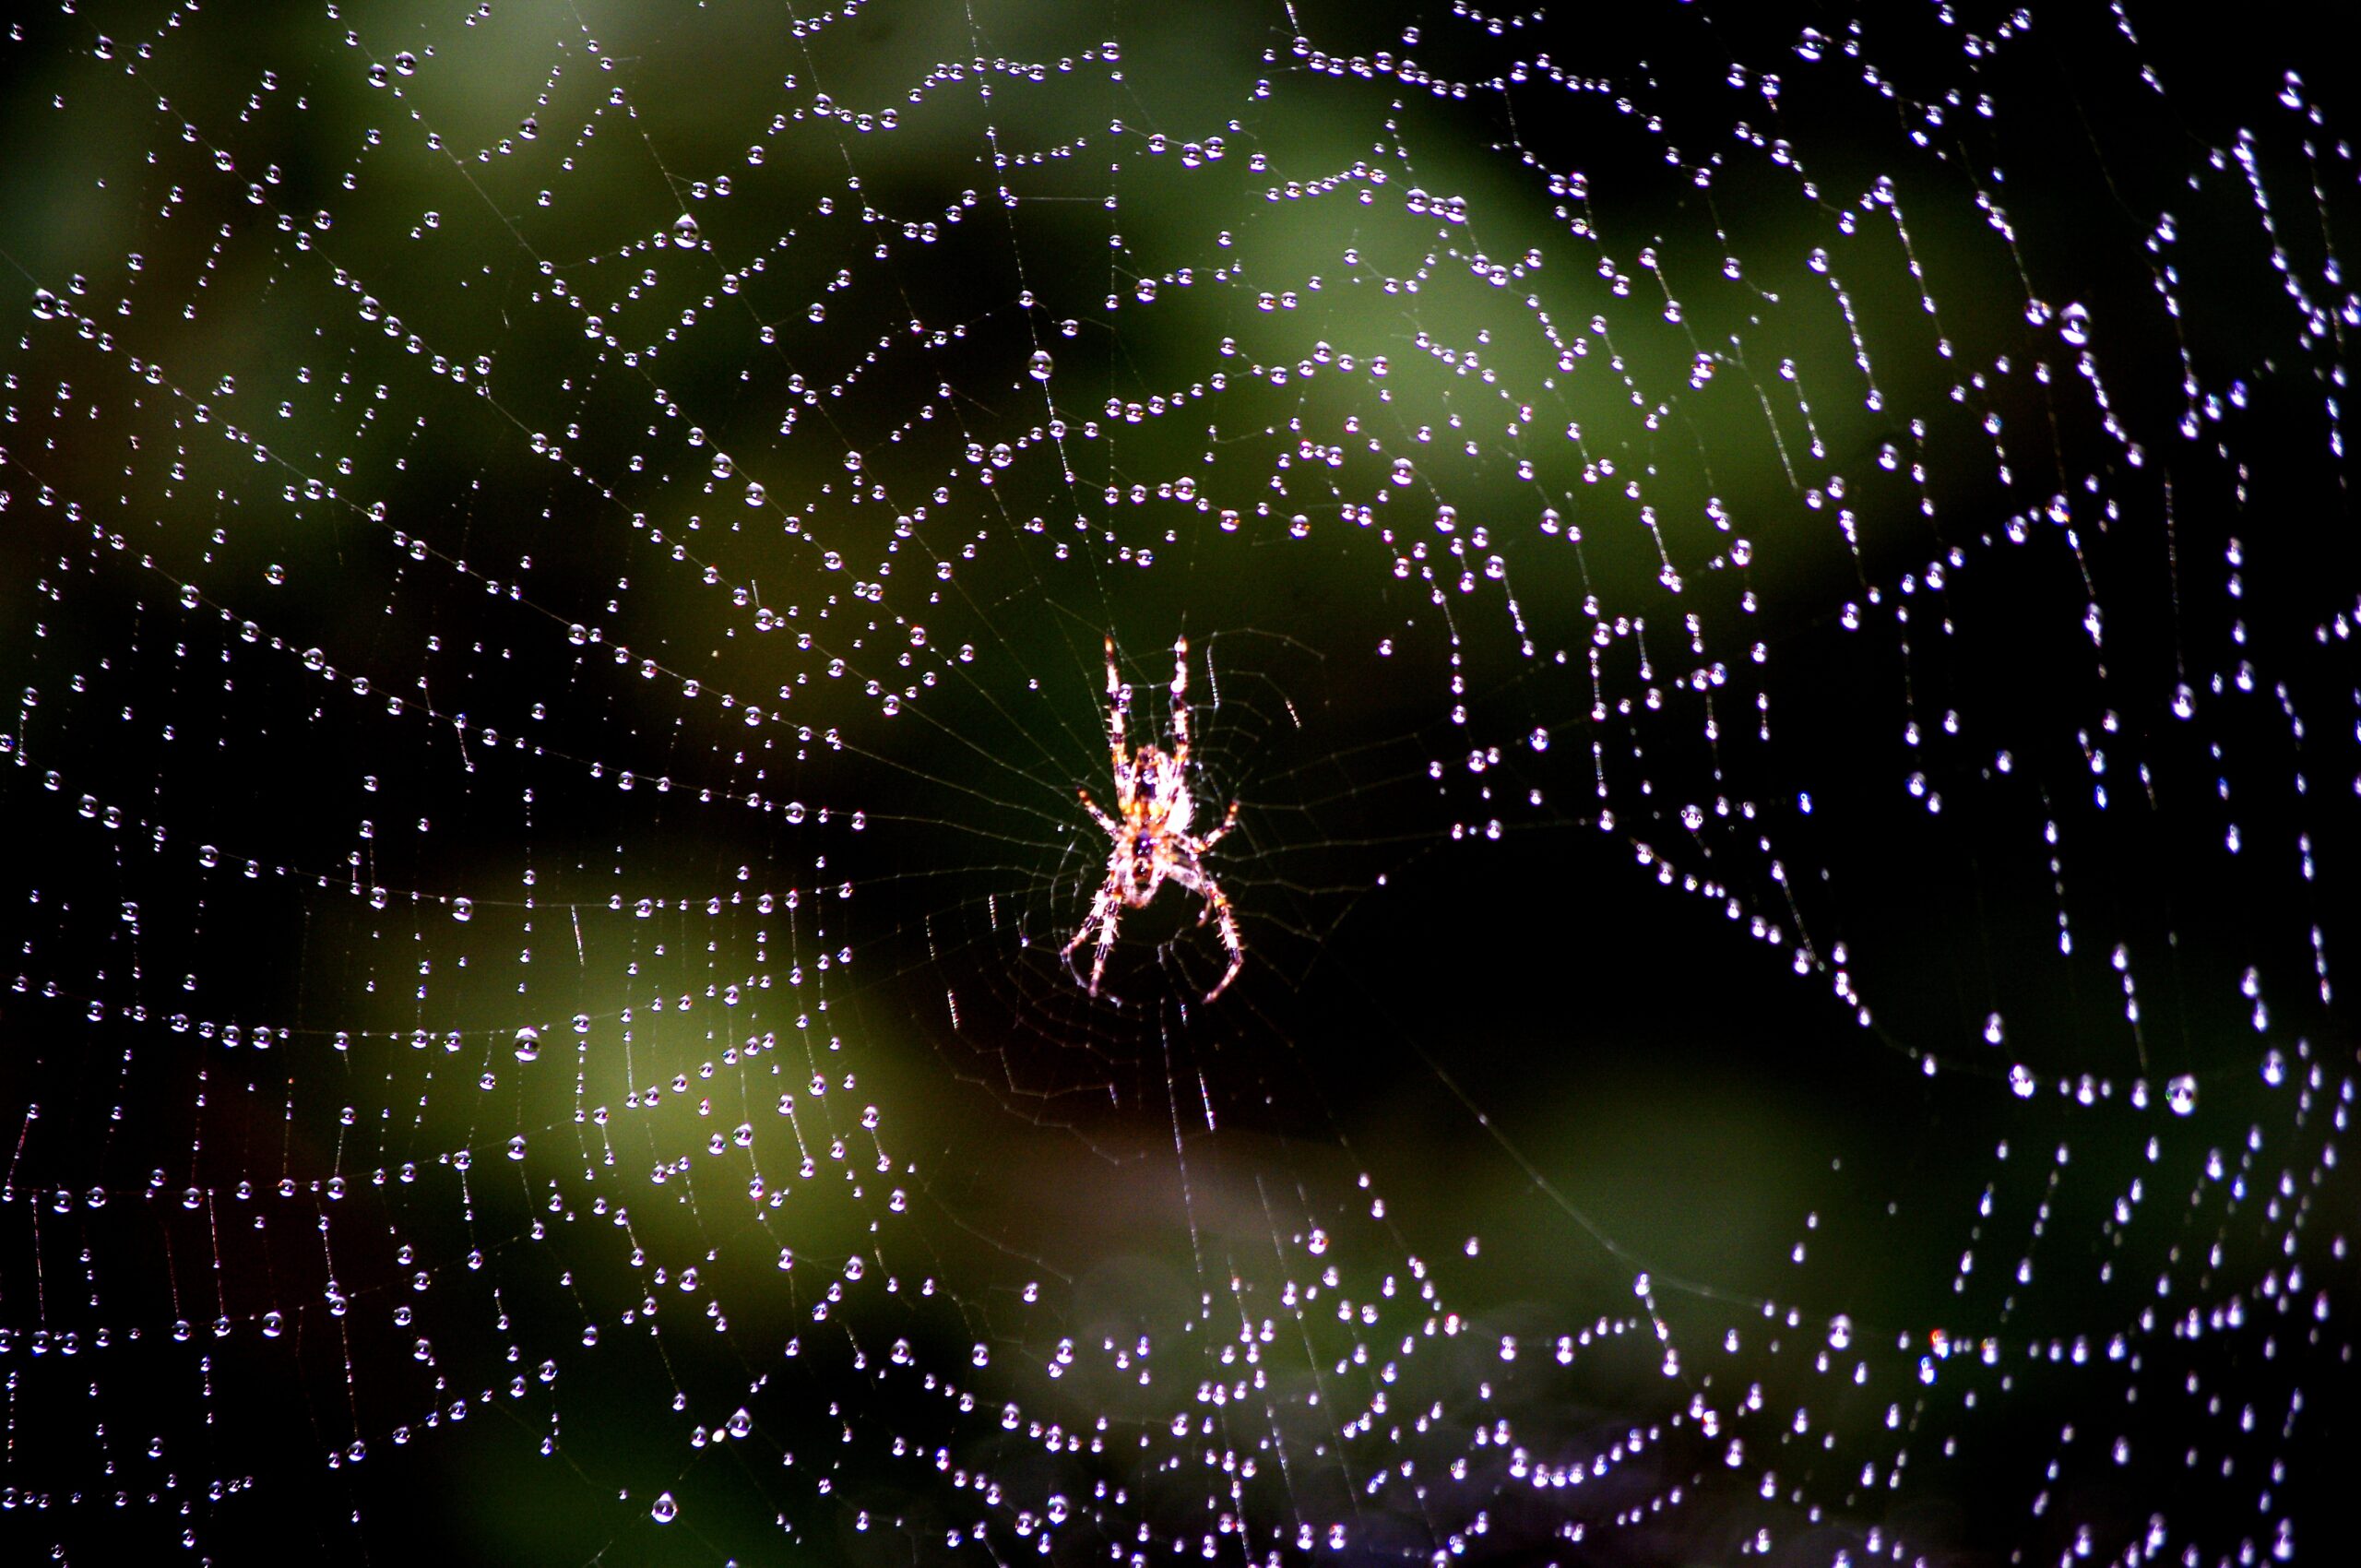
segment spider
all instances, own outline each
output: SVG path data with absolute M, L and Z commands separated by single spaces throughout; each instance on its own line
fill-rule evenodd
M 1211 1003 L 1233 980 L 1243 963 L 1244 952 L 1234 912 L 1218 885 L 1204 868 L 1201 857 L 1233 827 L 1239 805 L 1233 799 L 1220 826 L 1201 837 L 1190 831 L 1195 807 L 1185 778 L 1191 742 L 1186 698 L 1187 644 L 1184 636 L 1174 643 L 1175 671 L 1170 688 L 1174 747 L 1169 754 L 1152 742 L 1132 752 L 1126 743 L 1125 717 L 1130 693 L 1119 675 L 1111 636 L 1105 643 L 1115 813 L 1111 815 L 1096 805 L 1086 788 L 1077 791 L 1084 805 L 1112 841 L 1106 879 L 1094 897 L 1088 916 L 1061 954 L 1068 960 L 1097 928 L 1098 933 L 1087 989 L 1096 997 L 1123 909 L 1145 909 L 1168 879 L 1204 899 L 1198 924 L 1212 919 L 1229 955 L 1228 968 L 1204 999 Z

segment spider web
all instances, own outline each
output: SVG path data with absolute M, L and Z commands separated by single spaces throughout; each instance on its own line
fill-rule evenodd
M 699 1562 L 938 1560 L 2237 1563 L 2338 1555 L 2334 1455 L 2350 1438 L 2350 1038 L 2335 1002 L 2361 715 L 2343 430 L 2352 115 L 2295 67 L 2339 44 L 2265 7 L 2230 40 L 2120 6 L 1826 13 L 1651 4 L 1604 17 L 1439 6 L 849 4 L 832 8 L 68 6 L 10 30 L 1 237 L 22 311 L 0 368 L 7 943 L 0 1204 L 0 1539 L 12 1558 Z M 1134 747 L 1172 736 L 1170 648 L 1187 636 L 1196 818 L 1240 811 L 1204 862 L 1239 913 L 1242 971 L 1180 888 L 1125 914 L 1098 996 L 1064 956 L 1108 872 L 1105 638 L 1115 639 Z

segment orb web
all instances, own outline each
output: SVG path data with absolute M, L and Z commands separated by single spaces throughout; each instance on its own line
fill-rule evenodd
M 0 1191 L 1 1537 L 58 1556 L 184 1546 L 210 1562 L 433 1550 L 472 1560 L 1625 1561 L 2242 1562 L 2336 1553 L 2331 1461 L 2351 1396 L 2340 866 L 2361 780 L 2343 426 L 2352 115 L 2301 67 L 2324 42 L 2270 14 L 2234 42 L 2115 8 L 1863 13 L 1229 4 L 1179 13 L 858 2 L 810 12 L 507 6 L 276 18 L 73 6 L 12 29 L 5 243 L 20 311 L 0 370 L 8 947 Z M 1207 901 L 1174 885 L 1124 915 L 1096 995 L 1077 937 L 1109 873 L 1109 643 L 1131 747 L 1179 740 L 1172 650 L 1185 638 L 1192 802 L 1244 948 L 1235 984 Z

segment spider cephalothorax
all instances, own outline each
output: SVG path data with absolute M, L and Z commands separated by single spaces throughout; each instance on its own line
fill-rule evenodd
M 1195 810 L 1186 778 L 1191 741 L 1186 696 L 1187 645 L 1184 637 L 1174 644 L 1175 671 L 1170 688 L 1173 745 L 1169 753 L 1152 742 L 1132 752 L 1126 740 L 1125 717 L 1130 690 L 1120 678 L 1113 640 L 1105 641 L 1115 811 L 1111 815 L 1098 807 L 1085 789 L 1079 791 L 1084 805 L 1112 841 L 1105 880 L 1095 894 L 1088 917 L 1062 951 L 1069 959 L 1097 928 L 1098 933 L 1087 988 L 1095 996 L 1115 939 L 1121 909 L 1145 908 L 1168 879 L 1205 900 L 1198 922 L 1212 919 L 1229 955 L 1228 968 L 1205 998 L 1210 1002 L 1228 985 L 1242 966 L 1243 949 L 1234 913 L 1219 885 L 1203 867 L 1201 857 L 1234 826 L 1239 805 L 1233 799 L 1219 826 L 1201 837 L 1190 831 Z

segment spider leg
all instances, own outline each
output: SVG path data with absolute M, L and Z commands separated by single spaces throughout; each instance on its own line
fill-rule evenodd
M 1170 689 L 1172 722 L 1176 745 L 1174 756 L 1177 765 L 1185 763 L 1191 744 L 1186 691 L 1188 669 L 1186 637 L 1182 636 L 1174 644 L 1175 671 Z
M 1202 853 L 1228 833 L 1235 825 L 1239 810 L 1239 802 L 1233 799 L 1221 824 L 1209 833 L 1194 840 L 1192 848 L 1193 853 Z
M 1090 910 L 1082 925 L 1061 951 L 1061 958 L 1070 958 L 1074 953 L 1090 934 L 1092 931 L 1107 915 L 1109 900 L 1108 890 L 1102 887 L 1094 898 Z
M 1116 939 L 1120 912 L 1120 902 L 1109 889 L 1101 895 L 1106 906 L 1100 920 L 1100 934 L 1096 948 L 1087 988 L 1089 994 L 1094 997 L 1097 994 L 1104 968 Z
M 1197 923 L 1203 925 L 1211 918 L 1230 957 L 1223 977 L 1205 996 L 1207 1003 L 1217 998 L 1241 968 L 1245 951 L 1233 909 L 1216 882 L 1193 864 L 1173 866 L 1169 873 L 1171 879 L 1205 900 Z
M 1208 907 L 1214 914 L 1220 937 L 1229 953 L 1228 963 L 1224 974 L 1207 994 L 1205 1000 L 1209 1003 L 1217 998 L 1241 969 L 1244 956 L 1244 949 L 1233 910 L 1218 885 L 1208 879 L 1205 885 Z
M 1086 789 L 1079 789 L 1077 792 L 1082 802 L 1101 828 L 1111 836 L 1120 838 L 1123 829 L 1094 802 Z
M 1102 886 L 1095 896 L 1088 916 L 1062 951 L 1061 959 L 1070 959 L 1074 952 L 1090 935 L 1095 925 L 1099 929 L 1100 934 L 1088 988 L 1095 997 L 1109 951 L 1114 939 L 1118 918 L 1116 897 L 1111 884 Z
M 1121 680 L 1112 636 L 1108 636 L 1104 643 L 1107 670 L 1107 689 L 1109 700 L 1109 725 L 1113 772 L 1119 799 L 1128 800 L 1132 790 L 1128 788 L 1132 763 L 1125 732 L 1125 710 L 1128 694 Z

